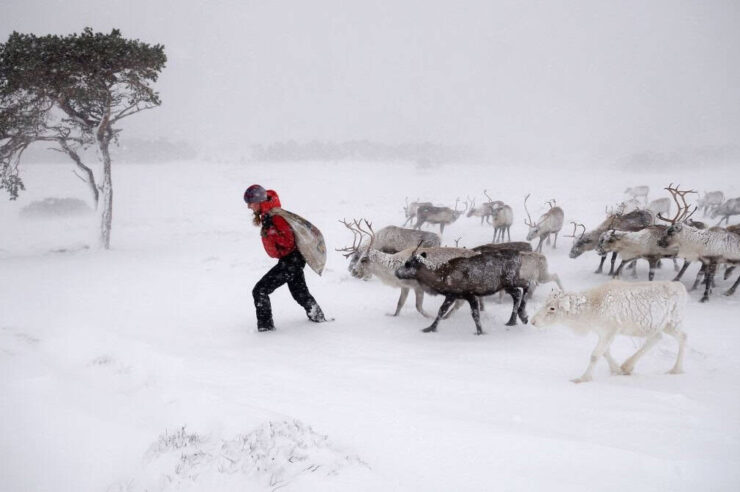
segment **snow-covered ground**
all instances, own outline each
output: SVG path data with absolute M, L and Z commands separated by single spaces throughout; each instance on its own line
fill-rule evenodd
M 609 376 L 605 362 L 599 362 L 593 383 L 575 385 L 568 380 L 582 374 L 596 338 L 576 336 L 561 326 L 542 332 L 530 326 L 504 327 L 511 301 L 490 302 L 482 319 L 487 336 L 477 337 L 467 308 L 442 323 L 436 335 L 419 332 L 429 322 L 417 315 L 410 300 L 399 318 L 389 318 L 399 293 L 375 281 L 362 282 L 349 276 L 343 256 L 333 250 L 351 243 L 351 235 L 337 219 L 367 217 L 376 227 L 402 223 L 405 196 L 449 204 L 468 195 L 482 199 L 482 189 L 514 206 L 513 240 L 524 238 L 522 199 L 529 192 L 532 216 L 545 210 L 544 201 L 555 197 L 570 219 L 594 226 L 627 186 L 649 184 L 654 199 L 670 181 L 700 190 L 723 189 L 729 197 L 740 195 L 738 167 L 635 173 L 573 165 L 562 171 L 543 166 L 493 168 L 484 165 L 419 167 L 406 163 L 352 163 L 233 164 L 180 163 L 149 165 L 117 165 L 114 169 L 114 225 L 111 251 L 95 249 L 95 218 L 32 220 L 18 217 L 21 207 L 50 196 L 88 199 L 85 187 L 65 165 L 34 165 L 25 167 L 26 192 L 15 202 L 0 202 L 0 487 L 4 490 L 564 490 L 740 490 L 740 326 L 740 293 L 731 299 L 720 295 L 729 282 L 721 281 L 709 303 L 698 303 L 699 292 L 692 292 L 685 327 L 689 336 L 684 375 L 665 375 L 676 357 L 676 342 L 667 336 L 639 362 L 633 377 Z M 285 208 L 305 216 L 323 230 L 330 253 L 324 277 L 306 273 L 311 291 L 334 323 L 311 324 L 283 287 L 272 296 L 277 332 L 256 333 L 251 287 L 274 262 L 265 255 L 242 198 L 243 189 L 254 182 L 277 189 Z M 546 249 L 551 270 L 558 273 L 567 289 L 582 289 L 607 280 L 592 273 L 598 261 L 593 253 L 569 260 L 570 239 L 560 238 L 557 250 Z M 464 217 L 446 230 L 442 243 L 472 246 L 490 240 L 491 229 Z M 642 341 L 621 337 L 612 352 L 624 360 Z M 532 316 L 549 291 L 549 286 L 538 289 L 528 309 Z M 656 274 L 659 280 L 670 279 L 674 271 L 666 265 Z M 696 271 L 693 266 L 683 280 L 689 285 Z M 442 299 L 426 298 L 431 311 Z

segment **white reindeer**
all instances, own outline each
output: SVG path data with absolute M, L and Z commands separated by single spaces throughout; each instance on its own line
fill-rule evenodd
M 525 219 L 525 223 L 529 228 L 528 234 L 525 240 L 530 241 L 539 236 L 539 241 L 538 245 L 534 250 L 541 253 L 543 241 L 547 238 L 547 244 L 550 244 L 550 235 L 554 235 L 553 249 L 556 249 L 557 238 L 558 234 L 562 227 L 564 218 L 564 214 L 562 209 L 555 205 L 555 199 L 547 202 L 550 208 L 547 212 L 540 217 L 536 223 L 533 222 L 526 206 L 526 202 L 530 195 L 528 194 L 525 198 L 524 202 L 525 210 L 529 220 Z
M 729 217 L 733 215 L 740 215 L 740 197 L 737 198 L 729 199 L 714 208 L 711 216 L 712 218 L 721 217 L 717 225 L 720 225 L 724 220 L 729 226 Z
M 696 210 L 696 208 L 689 214 L 689 207 L 685 199 L 685 195 L 696 191 L 681 191 L 671 185 L 667 189 L 673 196 L 680 210 L 670 219 L 660 216 L 659 218 L 671 224 L 657 242 L 660 247 L 677 247 L 679 256 L 690 262 L 698 260 L 702 262 L 705 272 L 705 290 L 700 302 L 708 301 L 714 280 L 717 265 L 723 263 L 735 264 L 740 263 L 740 236 L 725 229 L 714 227 L 707 229 L 699 229 L 688 224 L 688 220 Z M 740 282 L 739 278 L 731 289 L 724 294 L 732 295 Z M 683 202 L 683 207 L 678 201 L 679 196 Z
M 698 208 L 702 210 L 702 214 L 705 218 L 709 214 L 713 212 L 718 206 L 724 202 L 725 198 L 723 191 L 714 191 L 712 192 L 704 192 L 704 196 L 697 201 Z
M 577 333 L 585 335 L 592 331 L 600 338 L 591 355 L 589 363 L 582 376 L 571 381 L 578 383 L 591 381 L 593 368 L 602 355 L 609 365 L 612 374 L 631 374 L 638 360 L 659 341 L 664 333 L 674 337 L 678 341 L 679 347 L 676 361 L 669 373 L 674 374 L 682 373 L 686 335 L 681 329 L 683 314 L 688 295 L 682 283 L 664 281 L 631 283 L 619 281 L 612 281 L 579 293 L 553 292 L 544 305 L 531 320 L 533 326 L 540 328 L 556 323 L 566 324 Z M 619 367 L 608 350 L 617 334 L 646 338 L 645 344 Z
M 644 185 L 642 186 L 638 186 L 627 188 L 624 193 L 630 196 L 635 199 L 641 198 L 644 204 L 648 204 L 647 198 L 649 191 L 649 187 Z
M 647 205 L 646 209 L 651 212 L 654 218 L 659 214 L 666 216 L 670 214 L 671 204 L 671 199 L 667 197 L 663 197 L 652 201 Z

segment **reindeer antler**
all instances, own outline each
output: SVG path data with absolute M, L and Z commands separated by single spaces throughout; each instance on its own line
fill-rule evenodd
M 556 200 L 554 199 L 552 199 L 545 202 L 550 208 L 551 209 L 555 206 L 556 202 Z
M 572 224 L 573 224 L 574 228 L 572 235 L 566 235 L 563 237 L 570 237 L 575 238 L 575 234 L 577 229 L 577 225 L 576 222 L 572 221 L 569 222 Z
M 355 229 L 354 225 L 347 222 L 346 219 L 343 219 L 338 221 L 346 226 L 349 230 L 353 232 L 353 243 L 351 247 L 339 248 L 335 248 L 336 251 L 341 252 L 346 252 L 343 256 L 347 257 L 351 256 L 358 251 L 361 242 L 361 238 L 362 234 L 359 230 Z M 354 221 L 355 224 L 358 221 Z M 357 240 L 360 239 L 360 242 Z
M 483 194 L 488 198 L 489 202 L 489 203 L 493 203 L 495 201 L 488 195 L 487 190 L 484 189 Z
M 375 240 L 375 234 L 372 228 L 372 224 L 366 219 L 362 219 L 367 226 L 368 230 L 366 231 L 362 228 L 360 222 L 356 221 L 357 227 L 360 231 L 368 235 L 369 238 L 368 249 L 372 248 L 372 246 Z
M 684 222 L 690 218 L 696 211 L 698 207 L 694 207 L 694 210 L 689 213 L 690 206 L 687 204 L 685 195 L 691 193 L 698 193 L 694 190 L 690 190 L 680 191 L 680 184 L 675 187 L 671 184 L 665 188 L 671 195 L 677 206 L 677 211 L 673 218 L 669 219 L 664 217 L 659 213 L 657 215 L 658 218 L 673 225 L 680 222 Z M 679 203 L 678 198 L 680 197 L 683 204 Z
M 528 211 L 526 204 L 530 194 L 527 194 L 524 200 L 524 204 L 525 210 L 527 214 L 528 220 L 526 218 L 524 221 L 527 226 L 531 227 L 535 226 Z

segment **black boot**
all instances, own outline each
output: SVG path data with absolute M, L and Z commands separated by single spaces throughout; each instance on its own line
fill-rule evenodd
M 261 332 L 270 331 L 274 331 L 275 329 L 274 324 L 270 323 L 268 324 L 262 325 L 258 325 L 258 331 Z
M 323 312 L 318 304 L 314 304 L 311 308 L 307 310 L 307 315 L 309 320 L 316 323 L 326 322 L 327 320 Z

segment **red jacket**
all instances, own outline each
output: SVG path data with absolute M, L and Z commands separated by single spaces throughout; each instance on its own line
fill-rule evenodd
M 267 190 L 267 200 L 261 203 L 262 224 L 261 235 L 264 248 L 269 256 L 275 258 L 281 258 L 293 252 L 296 248 L 294 235 L 288 223 L 282 217 L 268 213 L 272 209 L 281 206 L 279 198 L 277 194 L 274 190 Z

